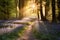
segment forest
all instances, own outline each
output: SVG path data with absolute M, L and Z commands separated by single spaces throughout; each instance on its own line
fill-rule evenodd
M 0 40 L 60 40 L 60 0 L 0 0 Z
M 20 0 L 8 0 L 10 1 L 6 0 L 1 0 L 0 3 L 0 20 L 4 20 L 15 19 L 20 19 L 26 16 L 26 15 L 23 14 L 25 13 L 22 13 L 26 11 L 24 10 L 28 10 L 28 8 L 25 9 L 24 7 L 28 6 L 26 7 L 30 6 L 28 5 L 27 4 L 29 0 L 22 0 L 24 1 Z M 35 0 L 35 2 L 35 3 L 38 8 L 34 11 L 38 10 L 37 11 L 35 14 L 40 17 L 37 18 L 40 18 L 41 16 L 41 20 L 49 20 L 53 22 L 53 21 L 57 22 L 60 21 L 60 17 L 59 19 L 60 13 L 60 4 L 59 6 L 60 2 L 59 0 Z M 24 11 L 22 12 L 21 9 Z M 29 10 L 31 11 L 35 10 L 33 9 L 34 10 Z M 31 13 L 26 13 L 29 14 Z M 33 12 L 32 13 L 33 15 Z M 40 14 L 40 15 L 39 16 L 39 14 Z M 34 1 L 34 0 L 33 0 L 33 1 Z

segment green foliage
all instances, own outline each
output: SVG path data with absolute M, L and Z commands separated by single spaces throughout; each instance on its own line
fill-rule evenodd
M 0 16 L 1 18 L 0 19 L 10 19 L 8 18 L 12 15 L 9 15 L 13 13 L 16 14 L 16 7 L 15 0 L 0 0 Z M 15 14 L 15 16 L 16 16 L 16 15 Z
M 38 32 L 34 29 L 33 32 L 35 38 L 41 40 L 57 40 L 56 37 L 56 35 L 48 34 L 46 34 Z

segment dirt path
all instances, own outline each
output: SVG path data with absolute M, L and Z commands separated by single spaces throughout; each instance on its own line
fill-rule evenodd
M 32 23 L 32 24 L 28 26 L 28 27 L 25 31 L 23 35 L 19 38 L 16 40 L 35 40 L 35 38 L 33 36 L 32 29 L 32 25 L 35 23 Z

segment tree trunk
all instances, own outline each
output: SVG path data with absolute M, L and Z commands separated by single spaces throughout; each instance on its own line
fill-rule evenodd
M 41 20 L 43 20 L 43 16 L 42 7 L 42 0 L 40 0 L 40 8 Z
M 56 18 L 55 9 L 55 0 L 52 0 L 52 22 L 56 22 Z
M 59 12 L 58 17 L 58 21 L 60 21 L 60 0 L 58 0 L 58 14 Z
M 20 11 L 20 9 L 23 9 L 24 6 L 25 0 L 19 0 L 19 19 L 22 19 L 23 18 L 23 12 Z M 22 10 L 23 11 L 23 10 Z
M 47 21 L 47 17 L 49 9 L 49 2 L 50 4 L 49 0 L 46 0 L 45 11 L 45 18 Z
M 17 12 L 18 0 L 15 0 L 16 10 L 16 19 L 17 17 Z

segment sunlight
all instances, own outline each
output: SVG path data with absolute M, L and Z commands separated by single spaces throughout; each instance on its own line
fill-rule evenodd
M 17 5 L 17 10 L 19 13 L 19 9 Z
M 35 9 L 36 5 L 35 4 L 31 4 L 31 8 L 34 9 Z
M 42 6 L 43 16 L 45 16 L 45 8 L 46 2 L 43 1 L 42 3 L 43 5 Z
M 32 17 L 30 16 L 34 17 L 33 16 L 37 17 L 37 7 L 36 3 L 32 0 L 31 0 L 27 2 L 27 5 L 26 3 L 23 9 L 23 13 L 24 17 Z

